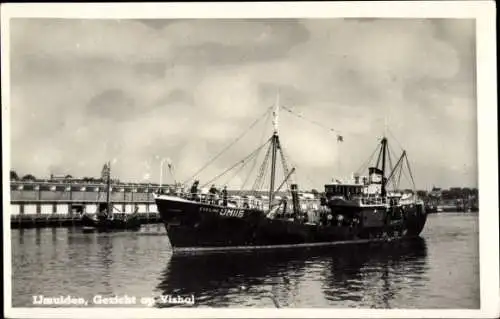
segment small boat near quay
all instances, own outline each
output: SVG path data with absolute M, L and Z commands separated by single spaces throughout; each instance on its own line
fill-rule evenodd
M 103 208 L 97 213 L 92 215 L 88 214 L 83 214 L 81 222 L 83 231 L 103 231 L 126 230 L 139 230 L 142 224 L 139 218 L 136 214 L 130 215 L 123 213 L 117 213 L 107 214 L 107 209 Z
M 110 201 L 111 181 L 111 163 L 109 162 L 104 165 L 103 174 L 102 174 L 106 181 L 106 202 L 98 204 L 97 212 L 93 214 L 83 213 L 81 219 L 82 228 L 84 232 L 97 231 L 103 232 L 121 230 L 136 230 L 140 229 L 142 223 L 136 209 L 133 214 L 128 214 L 118 211 Z
M 243 250 L 271 248 L 310 247 L 376 241 L 387 241 L 418 237 L 425 225 L 427 216 L 423 201 L 413 194 L 405 194 L 397 191 L 397 185 L 405 165 L 412 176 L 405 150 L 393 167 L 389 156 L 388 139 L 383 137 L 377 147 L 378 155 L 375 165 L 368 167 L 368 176 L 354 175 L 351 181 L 335 181 L 324 186 L 324 192 L 318 196 L 300 192 L 297 184 L 291 180 L 296 168 L 289 168 L 278 131 L 278 114 L 280 107 L 278 102 L 273 112 L 273 134 L 266 142 L 233 166 L 201 187 L 209 185 L 220 176 L 245 164 L 262 149 L 267 149 L 256 180 L 251 190 L 238 196 L 230 196 L 226 188 L 219 192 L 214 184 L 208 193 L 199 193 L 199 181 L 195 180 L 189 193 L 179 190 L 173 194 L 155 194 L 154 198 L 161 218 L 165 226 L 173 251 L 206 250 Z M 265 195 L 257 189 L 263 185 L 263 179 L 266 173 L 270 173 L 269 187 Z M 277 163 L 281 162 L 284 180 L 276 181 Z M 343 141 L 343 136 L 337 135 L 338 141 Z M 389 187 L 392 183 L 393 191 Z

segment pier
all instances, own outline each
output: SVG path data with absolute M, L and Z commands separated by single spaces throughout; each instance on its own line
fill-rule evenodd
M 11 228 L 21 228 L 55 226 L 66 226 L 79 225 L 82 213 L 95 213 L 99 203 L 106 202 L 106 184 L 52 182 L 48 181 L 11 181 L 11 187 L 10 191 L 11 197 L 10 212 Z M 111 186 L 110 200 L 116 210 L 125 214 L 132 214 L 136 209 L 141 220 L 145 223 L 159 223 L 160 221 L 152 193 L 160 190 L 159 186 L 139 184 L 117 184 Z M 163 187 L 168 190 L 168 184 Z

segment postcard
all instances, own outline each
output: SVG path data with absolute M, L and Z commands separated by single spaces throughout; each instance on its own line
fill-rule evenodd
M 5 316 L 11 318 L 174 318 L 193 317 L 490 318 L 499 316 L 498 172 L 495 27 L 494 3 L 489 1 L 422 1 L 414 2 L 327 2 L 2 4 L 2 157 L 3 173 L 4 269 Z

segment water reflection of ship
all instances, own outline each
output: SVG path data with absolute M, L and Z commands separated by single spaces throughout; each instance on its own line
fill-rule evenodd
M 366 246 L 354 246 L 350 249 L 345 249 L 343 253 L 332 255 L 328 263 L 328 267 L 324 269 L 322 277 L 322 286 L 325 297 L 332 305 L 338 302 L 340 307 L 353 306 L 367 308 L 391 308 L 390 302 L 398 291 L 402 288 L 410 290 L 426 281 L 425 276 L 427 265 L 427 247 L 424 239 L 419 237 L 414 239 L 402 242 L 397 245 L 389 245 L 381 249 L 371 249 Z
M 281 251 L 237 252 L 232 254 L 212 253 L 181 255 L 174 254 L 162 274 L 157 288 L 161 294 L 186 295 L 194 295 L 196 299 L 196 304 L 214 307 L 224 307 L 233 304 L 238 296 L 245 295 L 250 295 L 259 299 L 259 295 L 271 292 L 271 287 L 277 285 L 290 285 L 290 278 L 298 279 L 303 276 L 305 264 L 308 257 L 308 251 L 281 250 Z
M 95 292 L 98 294 L 107 295 L 113 295 L 113 288 L 110 282 L 113 273 L 112 269 L 113 265 L 113 242 L 112 237 L 108 236 L 98 236 L 96 239 L 96 245 L 98 249 L 96 253 L 96 260 L 100 263 L 99 267 L 101 274 L 96 278 L 101 278 L 98 282 L 101 288 Z
M 112 271 L 115 265 L 115 256 L 117 248 L 112 237 L 104 234 L 87 234 L 83 235 L 79 229 L 73 229 L 67 236 L 69 246 L 76 246 L 81 248 L 67 251 L 68 257 L 74 265 L 78 265 L 78 274 L 73 279 L 75 284 L 79 284 L 84 287 L 93 286 L 92 294 L 88 294 L 80 292 L 79 294 L 90 300 L 96 295 L 105 295 L 110 296 L 114 293 L 112 283 L 115 277 L 116 272 Z
M 273 302 L 264 299 L 270 295 L 286 307 L 294 304 L 299 288 L 299 284 L 308 272 L 310 267 L 323 267 L 316 278 L 321 284 L 324 297 L 329 303 L 343 297 L 354 302 L 363 302 L 347 294 L 343 296 L 337 292 L 349 288 L 346 284 L 363 277 L 368 268 L 378 273 L 384 283 L 380 294 L 383 301 L 376 302 L 384 307 L 384 300 L 391 297 L 390 268 L 405 267 L 413 261 L 425 264 L 426 254 L 426 245 L 423 238 L 393 243 L 375 243 L 360 245 L 351 245 L 331 247 L 318 247 L 305 250 L 262 251 L 256 253 L 242 252 L 229 254 L 219 253 L 211 253 L 187 255 L 173 255 L 161 276 L 157 289 L 160 294 L 187 296 L 194 295 L 198 306 L 223 307 L 234 305 L 239 299 L 248 306 L 250 299 L 256 300 L 255 306 L 273 307 Z M 310 306 L 307 304 L 295 304 L 295 306 Z M 414 276 L 420 273 L 417 269 Z

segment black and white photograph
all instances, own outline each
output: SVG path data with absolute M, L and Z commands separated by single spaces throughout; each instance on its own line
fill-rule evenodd
M 5 316 L 26 318 L 51 317 L 312 317 L 496 317 L 500 316 L 498 172 L 495 29 L 494 3 L 489 1 L 423 2 L 334 2 L 99 4 L 2 4 L 2 141 Z

